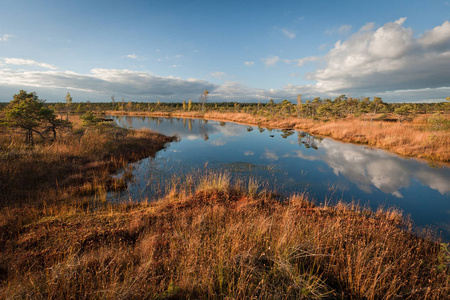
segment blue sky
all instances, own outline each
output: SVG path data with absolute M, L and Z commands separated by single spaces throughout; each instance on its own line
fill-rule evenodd
M 343 93 L 353 97 L 378 96 L 389 102 L 440 101 L 450 96 L 450 1 L 231 1 L 84 1 L 44 1 L 0 0 L 0 101 L 8 101 L 21 89 L 36 91 L 39 97 L 50 101 L 63 101 L 68 91 L 75 101 L 110 101 L 111 96 L 129 101 L 179 101 L 191 99 L 196 101 L 204 89 L 210 90 L 210 101 L 242 101 L 295 100 L 297 94 L 302 94 L 304 99 L 316 97 L 334 97 Z

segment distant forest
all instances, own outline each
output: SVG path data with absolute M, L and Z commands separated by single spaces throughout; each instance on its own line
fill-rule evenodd
M 356 116 L 371 114 L 380 119 L 385 119 L 389 114 L 394 114 L 401 120 L 420 114 L 441 113 L 445 113 L 450 111 L 450 102 L 428 103 L 389 103 L 383 102 L 381 98 L 375 97 L 372 99 L 368 97 L 362 98 L 353 98 L 342 95 L 333 99 L 322 99 L 317 97 L 312 100 L 302 101 L 300 94 L 295 104 L 285 99 L 279 103 L 275 103 L 272 99 L 266 103 L 213 102 L 194 102 L 191 100 L 179 102 L 154 102 L 150 103 L 146 102 L 121 101 L 99 102 L 86 102 L 68 103 L 64 102 L 56 103 L 45 103 L 46 107 L 60 113 L 68 112 L 82 114 L 88 112 L 98 113 L 100 114 L 107 111 L 144 112 L 168 112 L 183 111 L 202 112 L 204 107 L 204 111 L 233 112 L 241 112 L 264 116 L 273 116 L 296 117 L 320 119 L 333 118 L 343 118 L 351 115 Z M 0 103 L 0 109 L 4 109 L 9 103 Z

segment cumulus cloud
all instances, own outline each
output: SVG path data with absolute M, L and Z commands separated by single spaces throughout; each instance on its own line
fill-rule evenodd
M 434 48 L 440 50 L 450 49 L 450 21 L 446 21 L 440 26 L 438 26 L 424 33 L 424 35 L 419 39 L 419 43 L 425 47 Z
M 296 35 L 293 31 L 289 30 L 286 28 L 282 28 L 281 31 L 285 37 L 286 37 L 290 39 L 294 39 L 296 36 Z
M 256 63 L 255 62 L 251 61 L 246 61 L 245 60 L 244 65 L 248 66 L 252 66 Z
M 345 40 L 336 42 L 335 46 L 321 59 L 326 63 L 324 67 L 308 75 L 308 79 L 317 81 L 316 87 L 319 92 L 332 93 L 373 93 L 411 89 L 439 88 L 450 86 L 450 22 L 446 21 L 441 25 L 426 32 L 421 36 L 416 37 L 412 29 L 403 27 L 407 18 L 401 18 L 395 21 L 387 23 L 376 29 L 373 23 L 369 23 L 360 28 L 360 30 Z M 305 58 L 298 61 L 303 63 L 311 59 Z
M 3 58 L 3 60 L 4 64 L 9 65 L 14 65 L 31 66 L 35 66 L 53 70 L 54 70 L 58 69 L 54 66 L 50 64 L 45 63 L 37 62 L 33 60 L 28 59 L 12 58 Z

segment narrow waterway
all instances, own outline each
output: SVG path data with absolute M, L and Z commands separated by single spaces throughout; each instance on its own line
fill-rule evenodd
M 319 204 L 325 201 L 332 203 L 342 200 L 346 202 L 354 201 L 375 209 L 380 206 L 400 208 L 407 215 L 411 215 L 414 223 L 420 226 L 431 226 L 440 233 L 445 241 L 450 241 L 450 169 L 414 159 L 406 159 L 379 149 L 339 142 L 331 139 L 314 137 L 302 131 L 284 130 L 274 130 L 231 123 L 193 119 L 119 116 L 111 116 L 119 126 L 134 128 L 148 128 L 166 135 L 176 135 L 181 139 L 169 145 L 166 150 L 160 151 L 155 158 L 144 159 L 133 165 L 133 179 L 128 185 L 128 189 L 122 193 L 109 195 L 111 201 L 138 201 L 156 198 L 164 193 L 173 178 L 206 168 L 210 169 L 227 170 L 234 176 L 245 178 L 253 176 L 281 195 L 306 192 Z

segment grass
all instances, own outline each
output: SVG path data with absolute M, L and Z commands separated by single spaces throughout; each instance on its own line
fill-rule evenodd
M 233 113 L 213 111 L 202 114 L 195 112 L 185 112 L 180 111 L 171 113 L 163 112 L 147 113 L 137 112 L 128 114 L 184 117 L 193 118 L 201 118 L 220 121 L 229 121 L 244 124 L 284 129 L 288 128 L 307 131 L 312 134 L 327 136 L 346 142 L 365 144 L 387 150 L 404 156 L 428 159 L 445 162 L 450 162 L 450 131 L 448 125 L 450 121 L 448 115 L 423 115 L 415 118 L 410 121 L 398 122 L 372 122 L 368 116 L 354 117 L 348 117 L 344 119 L 327 119 L 326 121 L 284 116 L 261 116 L 248 113 Z M 125 112 L 108 112 L 113 114 Z
M 106 126 L 82 128 L 63 133 L 56 142 L 29 149 L 4 132 L 1 136 L 1 164 L 2 199 L 0 213 L 0 299 L 80 298 L 90 299 L 107 298 L 121 299 L 238 298 L 377 299 L 405 298 L 418 299 L 445 299 L 450 297 L 450 257 L 447 246 L 439 243 L 432 232 L 423 230 L 418 233 L 410 221 L 397 210 L 381 208 L 374 212 L 354 204 L 343 204 L 315 206 L 305 193 L 281 199 L 255 178 L 232 180 L 228 172 L 213 172 L 206 170 L 171 180 L 171 189 L 159 201 L 113 204 L 104 201 L 105 192 L 113 187 L 110 174 L 130 162 L 152 154 L 173 139 L 146 131 L 135 131 Z M 124 183 L 115 182 L 119 189 Z
M 146 130 L 128 130 L 106 124 L 95 126 L 82 127 L 77 116 L 72 116 L 75 125 L 74 129 L 62 132 L 56 141 L 51 143 L 38 143 L 35 147 L 31 148 L 21 142 L 22 138 L 19 133 L 4 131 L 0 134 L 0 183 L 2 194 L 1 205 L 41 199 L 50 189 L 62 194 L 72 195 L 76 193 L 87 195 L 113 187 L 118 188 L 123 187 L 123 179 L 112 179 L 108 174 L 128 165 L 129 162 L 153 155 L 167 143 L 175 139 Z
M 52 205 L 40 208 L 1 211 L 2 252 L 0 266 L 0 294 L 10 298 L 149 298 L 157 299 L 194 298 L 306 298 L 310 299 L 331 298 L 379 299 L 404 298 L 427 299 L 444 299 L 450 296 L 450 270 L 439 244 L 430 241 L 431 235 L 426 239 L 412 235 L 412 224 L 396 210 L 369 211 L 354 204 L 316 207 L 303 195 L 295 195 L 283 201 L 277 201 L 254 180 L 231 182 L 229 174 L 205 172 L 202 176 L 196 176 L 191 190 L 182 182 L 158 202 L 134 204 L 104 205 L 92 210 L 70 205 Z

